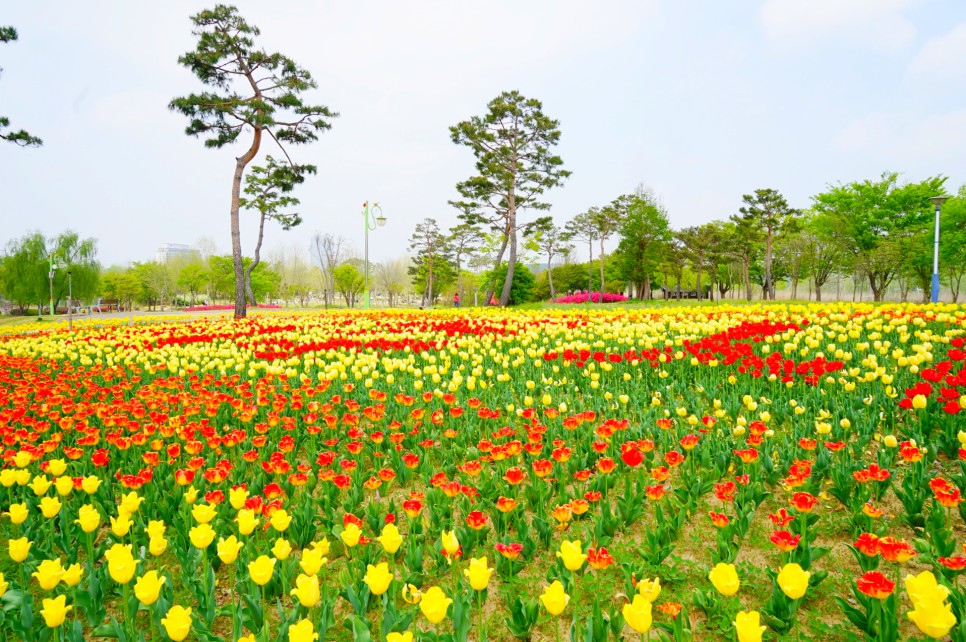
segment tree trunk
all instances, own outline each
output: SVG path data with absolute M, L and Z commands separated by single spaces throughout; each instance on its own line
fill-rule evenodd
M 792 295 L 791 297 L 793 300 L 797 298 L 798 278 L 794 278 L 792 282 Z
M 509 236 L 505 229 L 504 231 L 504 235 L 502 244 L 497 256 L 494 267 L 494 271 L 502 265 L 503 257 L 506 251 L 509 240 Z M 489 305 L 489 303 L 492 299 L 495 289 L 496 284 L 492 282 L 487 287 L 485 301 L 487 302 L 483 305 Z
M 600 282 L 601 298 L 605 290 L 604 261 L 603 263 L 604 247 L 604 238 L 602 233 L 600 241 L 600 251 L 599 255 L 600 267 Z
M 515 209 L 513 203 L 513 193 L 511 190 L 510 201 L 508 212 L 509 216 L 509 234 L 510 250 L 506 277 L 499 302 L 501 306 L 507 306 L 509 299 L 515 270 L 515 266 L 517 255 L 517 238 L 516 215 Z
M 954 304 L 958 303 L 959 294 L 964 270 L 950 267 L 948 270 L 948 279 L 952 296 L 952 301 Z
M 820 285 L 816 280 L 815 285 L 815 293 L 817 303 L 822 301 L 821 287 L 821 283 Z
M 696 290 L 699 303 L 702 298 L 701 281 L 702 271 L 701 266 L 703 262 L 703 258 L 699 254 L 699 259 L 698 264 L 696 267 Z
M 263 240 L 265 220 L 265 214 L 260 215 L 260 221 L 258 235 L 253 255 L 253 259 L 246 271 L 245 282 L 248 299 L 253 307 L 257 305 L 251 284 L 251 274 L 260 262 L 260 250 Z
M 552 254 L 548 253 L 547 273 L 550 291 L 551 301 L 555 301 L 556 298 L 554 286 L 552 278 Z
M 432 307 L 434 302 L 433 287 L 433 262 L 430 254 L 428 262 L 428 268 L 427 291 L 428 302 L 427 303 L 428 307 Z
M 589 237 L 588 241 L 589 253 L 589 271 L 588 280 L 587 301 L 589 305 L 592 301 L 592 286 L 593 268 L 592 263 L 593 239 Z
M 766 249 L 764 265 L 765 279 L 763 298 L 774 300 L 774 288 L 771 277 L 772 267 L 772 263 L 773 241 L 770 229 L 766 237 Z
M 750 256 L 742 259 L 743 267 L 743 273 L 746 290 L 746 300 L 751 302 L 752 298 L 752 291 L 750 277 Z
M 235 292 L 234 315 L 236 319 L 245 318 L 247 313 L 246 298 L 246 282 L 242 257 L 239 214 L 242 177 L 246 166 L 255 156 L 259 150 L 261 137 L 261 128 L 255 128 L 252 144 L 245 154 L 236 159 L 236 165 L 233 178 L 230 215 L 231 221 L 231 234 Z

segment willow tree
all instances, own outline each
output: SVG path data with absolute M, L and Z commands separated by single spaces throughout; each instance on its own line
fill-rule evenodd
M 38 147 L 42 145 L 42 141 L 40 138 L 33 136 L 24 130 L 11 131 L 6 128 L 10 128 L 10 121 L 8 117 L 0 116 L 0 140 L 5 140 L 24 147 L 31 146 Z M 18 34 L 15 28 L 8 26 L 0 26 L 0 43 L 6 43 L 18 40 Z
M 508 303 L 518 251 L 518 232 L 525 231 L 530 225 L 520 225 L 518 217 L 523 210 L 547 210 L 549 205 L 539 199 L 545 191 L 560 184 L 571 173 L 562 168 L 563 161 L 551 151 L 560 139 L 559 122 L 543 114 L 541 101 L 526 98 L 517 91 L 503 93 L 488 104 L 488 113 L 482 117 L 473 117 L 450 128 L 452 142 L 470 147 L 476 159 L 476 175 L 456 185 L 463 200 L 452 204 L 462 210 L 474 213 L 477 221 L 486 223 L 502 237 L 494 268 L 499 269 L 509 246 L 508 268 L 500 297 L 500 306 Z M 487 291 L 487 300 L 491 299 L 494 289 L 493 285 Z
M 254 43 L 261 31 L 255 26 L 248 24 L 234 6 L 219 5 L 192 16 L 193 33 L 198 39 L 196 48 L 179 57 L 178 63 L 191 70 L 208 90 L 173 99 L 168 107 L 190 119 L 185 132 L 188 136 L 203 137 L 206 148 L 220 148 L 235 143 L 245 134 L 249 147 L 236 158 L 231 190 L 230 216 L 234 278 L 235 318 L 246 316 L 246 282 L 239 227 L 239 214 L 243 177 L 246 167 L 256 158 L 265 137 L 274 141 L 292 167 L 297 167 L 289 155 L 288 146 L 309 143 L 317 139 L 319 133 L 331 127 L 328 119 L 338 116 L 326 107 L 306 103 L 302 95 L 317 86 L 309 72 L 281 53 L 268 52 Z

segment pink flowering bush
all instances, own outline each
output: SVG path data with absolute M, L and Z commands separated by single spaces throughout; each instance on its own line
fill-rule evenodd
M 615 303 L 627 301 L 629 299 L 625 295 L 617 293 L 603 293 L 603 301 L 601 301 L 601 292 L 590 292 L 591 301 L 595 303 Z M 557 298 L 554 302 L 565 304 L 574 304 L 587 303 L 588 299 L 588 294 L 585 292 Z

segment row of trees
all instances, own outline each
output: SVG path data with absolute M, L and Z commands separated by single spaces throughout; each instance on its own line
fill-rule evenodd
M 444 231 L 432 217 L 419 222 L 409 241 L 414 260 L 409 270 L 424 302 L 435 302 L 448 287 L 463 295 L 468 266 L 489 300 L 493 290 L 500 292 L 500 303 L 514 303 L 514 297 L 503 295 L 508 282 L 511 288 L 520 264 L 544 264 L 532 290 L 532 297 L 556 298 L 557 292 L 578 289 L 624 292 L 648 300 L 657 286 L 670 290 L 691 289 L 719 299 L 729 295 L 775 299 L 778 288 L 787 286 L 789 298 L 798 298 L 803 283 L 819 302 L 830 280 L 848 278 L 855 288 L 867 285 L 874 301 L 882 301 L 890 289 L 904 302 L 917 289 L 927 301 L 933 271 L 934 196 L 945 195 L 944 177 L 931 177 L 919 182 L 901 183 L 897 173 L 885 173 L 877 179 L 835 185 L 812 197 L 810 208 L 794 209 L 776 189 L 760 189 L 744 196 L 738 212 L 728 218 L 674 230 L 665 209 L 654 193 L 642 186 L 604 205 L 593 207 L 558 225 L 550 215 L 511 224 L 506 217 L 485 219 L 468 213 L 462 202 L 456 226 Z M 941 281 L 958 302 L 966 264 L 966 190 L 966 186 L 942 205 Z M 583 264 L 583 273 L 571 266 L 574 247 L 585 248 L 590 262 Z M 511 253 L 518 260 L 512 264 L 504 259 L 507 246 L 514 247 L 514 230 L 521 232 L 522 243 Z M 605 253 L 608 241 L 617 241 L 614 251 Z

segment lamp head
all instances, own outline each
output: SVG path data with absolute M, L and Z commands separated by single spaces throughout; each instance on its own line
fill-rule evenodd
M 935 196 L 930 198 L 930 201 L 938 208 L 949 198 L 946 196 Z
M 375 218 L 375 220 L 378 227 L 382 227 L 386 225 L 387 220 L 377 202 L 373 207 Z

